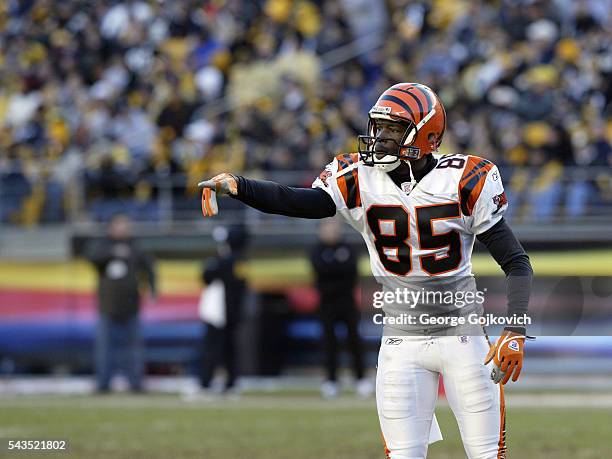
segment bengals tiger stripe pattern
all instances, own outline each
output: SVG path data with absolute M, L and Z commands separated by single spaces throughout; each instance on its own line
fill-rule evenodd
M 343 170 L 350 166 L 352 164 L 356 163 L 358 160 L 358 154 L 356 153 L 347 153 L 336 156 L 336 158 L 338 162 L 338 171 Z
M 469 156 L 465 167 L 464 172 L 459 184 L 459 193 L 462 213 L 467 216 L 472 215 L 474 207 L 481 193 L 485 183 L 488 172 L 493 168 L 493 163 L 485 159 L 473 156 Z
M 396 85 L 390 88 L 385 95 L 380 98 L 380 101 L 385 101 L 396 106 L 390 105 L 393 110 L 400 111 L 402 110 L 407 112 L 416 125 L 431 111 L 434 106 L 435 102 L 432 97 L 428 88 L 423 85 L 412 83 L 407 85 Z
M 337 177 L 337 183 L 345 203 L 349 209 L 352 209 L 361 206 L 361 199 L 359 189 L 359 180 L 357 168 L 353 168 L 353 169 Z M 358 161 L 358 156 L 357 152 L 352 154 L 341 154 L 336 157 L 338 164 L 338 172 L 342 171 Z

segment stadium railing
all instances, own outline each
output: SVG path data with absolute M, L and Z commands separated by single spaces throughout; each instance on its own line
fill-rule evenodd
M 278 237 L 313 233 L 317 222 L 265 214 L 248 208 L 238 201 L 230 199 L 221 199 L 220 204 L 222 211 L 214 220 L 201 218 L 199 191 L 195 183 L 190 183 L 185 174 L 163 176 L 149 175 L 126 176 L 125 181 L 113 188 L 106 188 L 83 171 L 74 175 L 75 179 L 63 184 L 51 178 L 39 181 L 30 179 L 20 170 L 0 169 L 0 219 L 3 226 L 45 226 L 51 224 L 67 225 L 79 231 L 90 229 L 95 233 L 95 228 L 118 212 L 128 213 L 138 222 L 142 222 L 149 234 L 209 233 L 215 225 L 242 223 L 249 225 L 256 233 Z M 612 220 L 612 175 L 608 167 L 559 167 L 552 172 L 533 168 L 502 168 L 507 196 L 511 204 L 506 216 L 509 221 L 534 237 L 539 233 L 544 237 L 550 237 L 545 228 L 561 224 L 575 229 L 572 233 L 558 236 L 598 240 L 609 236 L 608 226 Z M 262 173 L 244 173 L 250 176 L 271 180 L 290 185 L 309 187 L 317 173 L 312 171 L 274 171 Z

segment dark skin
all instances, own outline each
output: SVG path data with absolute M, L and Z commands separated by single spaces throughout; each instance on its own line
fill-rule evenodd
M 375 151 L 382 153 L 376 157 L 381 158 L 385 154 L 393 151 L 397 149 L 397 145 L 393 141 L 400 143 L 407 127 L 407 125 L 403 123 L 386 120 L 377 120 L 376 124 L 377 128 L 376 136 L 380 138 L 375 145 Z M 429 155 L 425 155 L 418 159 L 410 161 L 410 167 L 403 161 L 391 174 L 398 176 L 409 175 L 411 166 L 413 174 L 417 174 L 427 168 L 430 162 Z

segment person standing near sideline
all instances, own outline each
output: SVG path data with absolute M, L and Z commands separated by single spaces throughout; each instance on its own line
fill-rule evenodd
M 218 244 L 216 256 L 205 263 L 202 279 L 206 287 L 201 300 L 200 313 L 204 327 L 200 368 L 200 395 L 205 397 L 210 394 L 211 383 L 216 369 L 221 365 L 225 368 L 227 375 L 223 392 L 230 393 L 235 391 L 235 384 L 238 376 L 236 332 L 241 319 L 243 305 L 247 291 L 243 267 L 244 253 L 248 240 L 247 230 L 242 226 L 218 227 L 212 234 Z M 188 398 L 199 394 L 187 393 Z
M 132 238 L 132 221 L 126 214 L 117 214 L 110 220 L 107 237 L 102 240 L 90 243 L 86 248 L 85 255 L 93 264 L 98 274 L 98 309 L 99 317 L 95 345 L 96 389 L 100 393 L 108 393 L 114 371 L 119 367 L 125 371 L 132 392 L 143 392 L 143 346 L 140 327 L 139 315 L 141 303 L 141 287 L 146 283 L 153 299 L 156 299 L 156 282 L 153 263 L 150 257 L 141 250 Z
M 335 219 L 327 219 L 322 221 L 319 231 L 319 243 L 311 250 L 310 259 L 316 278 L 316 284 L 320 298 L 319 313 L 323 330 L 323 338 L 325 357 L 326 380 L 321 387 L 321 393 L 326 398 L 332 398 L 339 395 L 339 389 L 337 381 L 338 351 L 338 342 L 335 329 L 337 323 L 343 323 L 346 327 L 348 349 L 352 355 L 353 363 L 353 372 L 357 383 L 356 387 L 358 395 L 365 397 L 370 396 L 373 392 L 373 384 L 364 377 L 364 370 L 362 344 L 359 334 L 359 324 L 360 316 L 354 295 L 358 279 L 357 259 L 353 248 L 342 240 L 340 222 Z

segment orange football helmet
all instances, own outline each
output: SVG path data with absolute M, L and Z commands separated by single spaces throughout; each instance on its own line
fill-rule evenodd
M 359 136 L 359 150 L 360 158 L 364 164 L 369 166 L 394 164 L 400 160 L 416 160 L 437 150 L 441 144 L 446 126 L 446 115 L 445 110 L 439 98 L 433 90 L 426 86 L 418 83 L 399 83 L 385 90 L 369 113 L 368 128 L 368 134 Z M 398 148 L 396 153 L 389 153 L 383 158 L 378 158 L 374 151 L 376 142 L 382 140 L 377 135 L 377 120 L 388 120 L 400 123 L 407 127 L 400 143 L 396 142 Z

